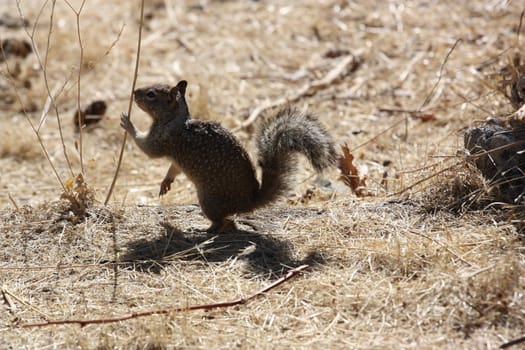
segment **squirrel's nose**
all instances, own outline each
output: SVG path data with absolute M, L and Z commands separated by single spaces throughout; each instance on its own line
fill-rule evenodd
M 140 92 L 140 89 L 137 89 L 133 91 L 133 98 L 136 102 L 138 96 Z

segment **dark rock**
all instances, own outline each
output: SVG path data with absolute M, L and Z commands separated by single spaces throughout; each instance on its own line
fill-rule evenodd
M 469 152 L 476 166 L 490 183 L 494 187 L 499 190 L 499 199 L 506 202 L 515 203 L 521 202 L 525 192 L 525 129 L 521 128 L 513 129 L 507 128 L 500 125 L 484 125 L 477 127 L 470 128 L 465 132 L 464 139 L 464 143 L 465 147 Z

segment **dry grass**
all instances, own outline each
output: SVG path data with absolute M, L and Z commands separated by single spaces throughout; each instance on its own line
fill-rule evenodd
M 147 159 L 133 144 L 127 145 L 120 176 L 110 206 L 95 204 L 79 211 L 69 200 L 59 200 L 63 191 L 26 120 L 19 112 L 24 108 L 36 126 L 49 98 L 35 52 L 23 60 L 7 59 L 17 87 L 18 99 L 6 79 L 0 83 L 0 126 L 9 132 L 0 141 L 0 279 L 4 293 L 0 305 L 1 348 L 110 348 L 137 349 L 184 348 L 198 349 L 263 348 L 447 349 L 468 348 L 493 349 L 508 340 L 522 336 L 525 325 L 525 258 L 517 231 L 524 223 L 510 220 L 509 212 L 498 209 L 478 174 L 462 160 L 462 131 L 490 116 L 502 116 L 511 109 L 507 100 L 486 82 L 485 76 L 508 64 L 508 56 L 521 48 L 515 37 L 522 10 L 518 2 L 457 1 L 384 3 L 303 0 L 286 5 L 279 1 L 148 1 L 138 86 L 159 82 L 173 83 L 182 78 L 189 81 L 190 107 L 196 117 L 218 120 L 230 129 L 239 126 L 256 106 L 297 91 L 304 85 L 322 78 L 341 61 L 336 51 L 353 53 L 360 64 L 329 86 L 299 100 L 298 105 L 318 114 L 340 144 L 348 143 L 372 196 L 357 198 L 342 184 L 336 171 L 326 174 L 329 187 L 315 186 L 309 169 L 300 174 L 296 194 L 273 207 L 240 217 L 241 231 L 214 237 L 195 229 L 208 226 L 198 207 L 192 186 L 183 176 L 177 178 L 168 197 L 157 199 L 158 187 L 168 167 L 167 161 Z M 118 127 L 119 114 L 127 108 L 138 29 L 138 2 L 113 3 L 88 0 L 80 16 L 84 57 L 80 68 L 75 14 L 62 0 L 56 3 L 50 49 L 46 51 L 51 11 L 46 5 L 33 34 L 41 59 L 47 54 L 46 79 L 56 98 L 39 132 L 62 182 L 72 177 L 63 152 L 56 115 L 61 118 L 64 143 L 75 175 L 81 166 L 72 119 L 77 107 L 77 77 L 81 71 L 81 106 L 102 98 L 109 106 L 100 126 L 83 133 L 84 179 L 102 203 L 112 178 L 123 132 Z M 20 324 L 58 319 L 110 317 L 159 308 L 232 300 L 256 291 L 278 277 L 288 268 L 310 263 L 308 271 L 251 303 L 227 309 L 175 313 L 104 325 L 19 328 Z M 30 24 L 36 21 L 39 9 L 34 2 L 21 0 L 20 7 Z M 140 128 L 147 128 L 148 118 L 135 108 L 132 117 Z M 23 29 L 3 29 L 2 35 L 28 39 Z M 235 133 L 252 150 L 250 128 Z M 436 119 L 425 121 L 415 113 L 402 113 L 421 110 Z M 10 2 L 5 11 L 17 14 L 16 2 Z M 81 1 L 70 1 L 77 10 Z

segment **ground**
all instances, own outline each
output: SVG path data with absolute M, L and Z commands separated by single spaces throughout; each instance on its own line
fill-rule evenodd
M 293 194 L 268 208 L 237 217 L 239 231 L 214 236 L 201 231 L 209 224 L 197 205 L 193 186 L 184 176 L 179 176 L 166 196 L 158 198 L 159 185 L 170 164 L 164 159 L 149 159 L 128 139 L 114 189 L 108 198 L 124 136 L 119 124 L 120 113 L 128 110 L 134 72 L 140 22 L 140 0 L 115 3 L 99 1 L 22 1 L 3 6 L 1 40 L 13 38 L 28 42 L 33 50 L 25 57 L 8 57 L 0 63 L 0 126 L 4 132 L 0 141 L 0 280 L 3 288 L 0 303 L 1 348 L 192 349 L 269 348 L 434 349 L 493 349 L 522 335 L 525 328 L 525 257 L 523 251 L 523 221 L 510 204 L 497 204 L 463 149 L 465 129 L 506 115 L 514 109 L 498 87 L 498 75 L 522 49 L 521 3 L 503 1 L 424 1 L 354 2 L 327 0 L 276 1 L 146 1 L 137 86 L 187 80 L 190 109 L 195 118 L 214 120 L 232 130 L 254 157 L 253 124 L 245 125 L 248 117 L 260 107 L 283 98 L 317 115 L 339 145 L 347 145 L 366 187 L 357 193 L 345 185 L 337 168 L 317 177 L 304 161 Z M 176 311 L 105 324 L 66 324 L 27 328 L 23 325 L 61 320 L 106 319 L 136 313 L 235 300 L 250 295 L 305 263 L 310 267 L 265 294 L 235 306 L 204 311 Z M 101 122 L 76 133 L 73 119 L 78 106 L 83 108 L 95 100 L 104 100 L 108 108 Z M 133 105 L 131 119 L 145 131 L 150 119 Z M 8 17 L 26 19 L 28 27 L 6 25 Z

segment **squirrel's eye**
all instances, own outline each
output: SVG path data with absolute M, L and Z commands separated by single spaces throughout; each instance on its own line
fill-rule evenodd
M 149 90 L 146 95 L 147 97 L 151 99 L 155 97 L 155 93 L 151 90 Z

